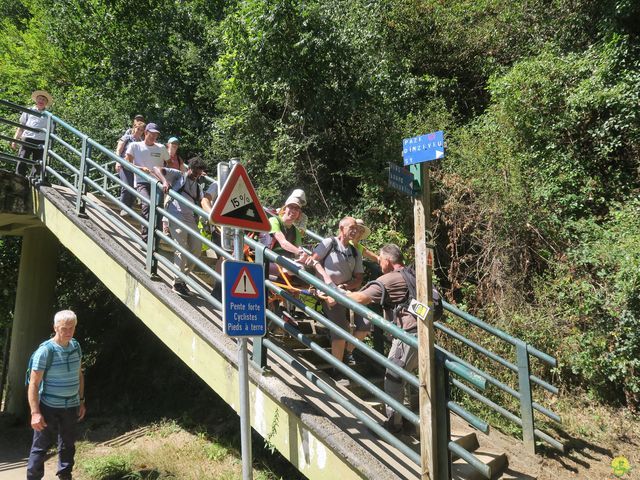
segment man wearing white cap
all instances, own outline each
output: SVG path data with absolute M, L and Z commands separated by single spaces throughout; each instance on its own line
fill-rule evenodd
M 168 152 L 165 146 L 156 142 L 159 134 L 160 133 L 155 123 L 148 123 L 145 128 L 145 137 L 143 141 L 130 143 L 125 154 L 125 159 L 133 164 L 145 173 L 153 175 L 153 168 L 157 167 L 161 168 L 169 158 Z M 148 199 L 150 198 L 150 184 L 148 180 L 137 174 L 135 174 L 134 182 L 136 190 L 142 195 Z M 141 213 L 143 218 L 148 220 L 149 216 L 149 204 L 143 200 L 141 207 Z M 147 242 L 148 228 L 145 222 L 141 226 L 141 234 L 143 241 Z
M 20 118 L 19 123 L 27 128 L 20 127 L 15 131 L 14 139 L 25 143 L 12 142 L 10 147 L 16 150 L 20 144 L 20 149 L 18 155 L 21 158 L 30 158 L 36 161 L 41 161 L 43 157 L 43 147 L 46 135 L 44 131 L 34 131 L 30 129 L 45 129 L 47 125 L 47 117 L 39 115 L 34 115 L 24 112 Z M 32 93 L 31 97 L 35 104 L 32 109 L 40 113 L 44 112 L 53 102 L 52 96 L 47 92 L 43 90 L 37 90 Z M 16 168 L 16 173 L 20 175 L 26 175 L 27 164 L 18 161 Z M 36 176 L 40 170 L 39 166 L 33 165 L 31 171 L 31 176 Z

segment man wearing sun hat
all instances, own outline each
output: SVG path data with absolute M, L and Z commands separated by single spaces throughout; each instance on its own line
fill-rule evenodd
M 169 154 L 165 146 L 156 142 L 160 131 L 155 123 L 148 123 L 145 128 L 145 137 L 143 141 L 130 143 L 127 148 L 125 159 L 133 164 L 141 170 L 149 175 L 153 175 L 153 168 L 156 167 L 162 168 L 169 159 Z M 151 187 L 149 181 L 136 173 L 134 179 L 134 184 L 137 191 L 149 200 Z M 147 221 L 149 217 L 149 204 L 143 200 L 141 207 L 141 211 L 142 217 Z M 141 226 L 141 236 L 143 241 L 147 242 L 148 228 L 145 222 Z
M 32 160 L 41 161 L 43 157 L 43 147 L 46 135 L 44 131 L 32 131 L 26 128 L 19 127 L 15 132 L 14 139 L 26 143 L 12 142 L 10 147 L 16 150 L 20 144 L 18 156 L 21 158 L 31 158 Z M 49 93 L 43 90 L 36 90 L 32 93 L 31 97 L 35 104 L 32 109 L 41 113 L 45 111 L 47 107 L 53 103 L 53 98 Z M 20 118 L 19 123 L 24 126 L 30 128 L 45 129 L 47 126 L 47 118 L 44 116 L 34 115 L 24 112 Z M 20 175 L 26 175 L 27 164 L 23 162 L 18 162 L 16 168 L 16 173 Z M 40 166 L 33 165 L 31 171 L 31 176 L 35 176 L 39 174 Z

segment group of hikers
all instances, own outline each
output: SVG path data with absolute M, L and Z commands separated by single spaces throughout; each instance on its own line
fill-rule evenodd
M 270 219 L 270 233 L 262 239 L 272 250 L 314 273 L 318 278 L 359 304 L 380 306 L 386 319 L 410 334 L 417 332 L 417 319 L 408 309 L 409 302 L 415 295 L 415 274 L 412 268 L 405 266 L 402 249 L 394 244 L 385 244 L 376 254 L 360 243 L 372 233 L 363 220 L 348 216 L 340 219 L 337 235 L 326 238 L 309 251 L 302 245 L 308 219 L 303 211 L 307 204 L 306 193 L 301 189 L 294 189 Z M 64 311 L 56 314 L 54 321 L 55 336 L 41 345 L 32 357 L 28 393 L 34 437 L 27 474 L 27 479 L 41 479 L 44 473 L 43 461 L 47 448 L 58 438 L 60 463 L 57 475 L 62 480 L 71 478 L 75 436 L 75 421 L 84 416 L 84 383 L 80 365 L 82 352 L 72 335 L 77 321 L 74 312 Z M 201 237 L 185 229 L 184 225 L 197 232 L 203 223 L 188 205 L 197 205 L 210 212 L 219 192 L 219 185 L 215 181 L 207 188 L 202 187 L 198 179 L 206 173 L 206 163 L 197 156 L 185 162 L 178 154 L 180 140 L 173 135 L 165 144 L 158 143 L 159 129 L 155 123 L 145 123 L 143 115 L 136 115 L 130 128 L 118 140 L 115 152 L 123 161 L 116 164 L 116 170 L 122 182 L 139 193 L 143 198 L 149 199 L 152 181 L 159 181 L 165 194 L 170 190 L 182 196 L 185 204 L 167 195 L 163 204 L 169 216 L 178 219 L 183 225 L 166 218 L 162 218 L 162 231 L 197 258 L 202 252 Z M 317 292 L 325 318 L 362 341 L 372 332 L 372 324 L 367 318 L 354 314 L 352 328 L 350 310 L 330 296 Z M 417 369 L 418 358 L 417 349 L 394 337 L 388 355 L 389 360 L 400 368 L 410 371 Z M 31 137 L 32 130 L 18 129 L 14 138 L 21 141 L 20 157 L 41 158 L 43 138 Z M 331 330 L 331 353 L 339 361 L 354 365 L 354 346 Z M 391 369 L 385 369 L 384 391 L 401 404 L 404 397 L 404 380 Z M 387 404 L 385 428 L 394 434 L 403 431 L 403 417 Z M 119 213 L 124 217 L 133 211 L 135 196 L 126 187 L 122 187 L 120 197 L 123 207 Z M 176 270 L 188 276 L 194 264 L 177 249 L 173 254 Z M 33 108 L 41 111 L 52 103 L 52 97 L 45 91 L 35 91 L 32 96 L 36 104 Z M 378 264 L 381 274 L 364 285 L 364 259 Z M 172 290 L 185 298 L 190 292 L 182 276 L 176 274 Z M 275 278 L 289 273 L 271 262 L 268 273 Z M 442 313 L 441 300 L 434 289 L 434 319 Z M 37 126 L 39 121 L 29 119 L 34 115 L 23 114 L 20 121 L 22 125 Z M 149 203 L 140 201 L 141 214 L 144 219 L 149 219 Z M 123 166 L 126 160 L 148 175 L 142 176 Z M 214 226 L 209 226 L 213 242 L 220 244 L 221 238 Z M 220 301 L 222 289 L 216 281 L 212 294 Z M 144 242 L 148 239 L 147 225 L 143 221 L 140 233 Z M 341 380 L 339 371 L 333 370 L 332 377 Z M 17 173 L 25 174 L 19 163 Z M 219 273 L 221 261 L 215 267 Z M 64 389 L 60 383 L 64 376 Z

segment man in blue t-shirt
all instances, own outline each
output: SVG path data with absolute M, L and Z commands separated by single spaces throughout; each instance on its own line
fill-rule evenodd
M 78 343 L 73 337 L 77 323 L 77 318 L 74 312 L 66 309 L 57 313 L 54 318 L 55 337 L 41 344 L 32 357 L 28 389 L 28 400 L 31 412 L 31 423 L 34 433 L 27 469 L 27 480 L 43 479 L 44 473 L 44 464 L 49 447 L 57 440 L 59 458 L 57 475 L 60 480 L 71 480 L 75 453 L 76 423 L 84 418 L 86 410 L 84 399 L 84 379 L 81 367 L 82 352 Z

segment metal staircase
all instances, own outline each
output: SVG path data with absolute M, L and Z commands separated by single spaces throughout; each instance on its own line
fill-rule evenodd
M 134 208 L 127 219 L 120 218 L 117 194 L 123 183 L 113 172 L 113 163 L 122 161 L 112 152 L 47 111 L 48 124 L 43 164 L 39 178 L 34 179 L 37 217 L 196 373 L 233 406 L 237 404 L 235 342 L 221 334 L 219 301 L 211 296 L 209 277 L 221 281 L 207 256 L 196 258 L 156 228 L 155 218 L 164 215 L 177 222 L 163 207 L 159 188 L 151 177 L 152 195 L 148 200 L 126 185 L 138 201 L 150 204 L 149 241 L 141 242 L 136 228 L 144 220 Z M 296 323 L 275 310 L 266 314 L 276 332 L 252 342 L 251 384 L 253 427 L 309 478 L 322 478 L 329 472 L 349 478 L 420 478 L 419 439 L 414 435 L 395 436 L 381 428 L 383 404 L 393 402 L 380 386 L 380 378 L 336 362 L 326 348 L 325 333 L 337 327 L 291 292 L 268 280 L 267 290 L 284 298 L 299 317 Z M 536 426 L 536 417 L 560 423 L 560 418 L 543 404 L 550 395 L 558 395 L 558 389 L 534 373 L 556 366 L 554 358 L 445 302 L 446 319 L 434 324 L 450 348 L 437 345 L 439 478 L 508 478 L 509 459 L 503 450 L 491 451 L 490 427 L 486 422 L 453 399 L 465 396 L 495 411 L 522 429 L 522 455 L 535 455 L 537 442 L 562 451 L 562 444 Z M 255 252 L 255 262 L 271 261 L 294 272 L 303 281 L 326 293 L 353 311 L 369 318 L 375 326 L 417 348 L 416 338 L 395 327 L 374 312 L 351 301 L 290 262 L 248 237 L 244 240 Z M 194 261 L 200 273 L 183 279 L 197 295 L 186 301 L 169 291 L 169 280 L 176 272 L 169 257 L 175 248 Z M 467 338 L 455 328 L 460 324 L 501 340 L 513 356 L 510 360 Z M 353 338 L 348 331 L 338 333 L 356 346 L 363 359 L 382 370 L 397 367 L 365 343 Z M 338 368 L 351 380 L 349 389 L 335 382 L 322 371 L 324 367 Z M 420 416 L 409 405 L 394 405 L 410 425 L 418 426 Z M 231 254 L 204 238 L 203 242 L 219 256 L 231 259 Z M 398 373 L 415 389 L 418 380 L 414 375 L 401 369 Z M 480 367 L 488 359 L 501 371 L 499 376 Z M 24 109 L 2 99 L 0 106 L 10 113 Z M 0 160 L 11 166 L 18 159 L 10 153 L 0 153 Z M 200 208 L 183 203 L 204 219 L 208 216 Z M 15 122 L 0 117 L 0 122 L 13 129 Z M 147 176 L 125 161 L 121 166 Z M 497 390 L 512 400 L 501 404 Z M 473 361 L 463 358 L 463 352 L 472 352 Z M 179 202 L 185 202 L 177 193 L 168 193 Z M 307 235 L 316 240 L 323 238 L 309 231 Z M 468 430 L 468 425 L 483 433 L 479 435 Z

